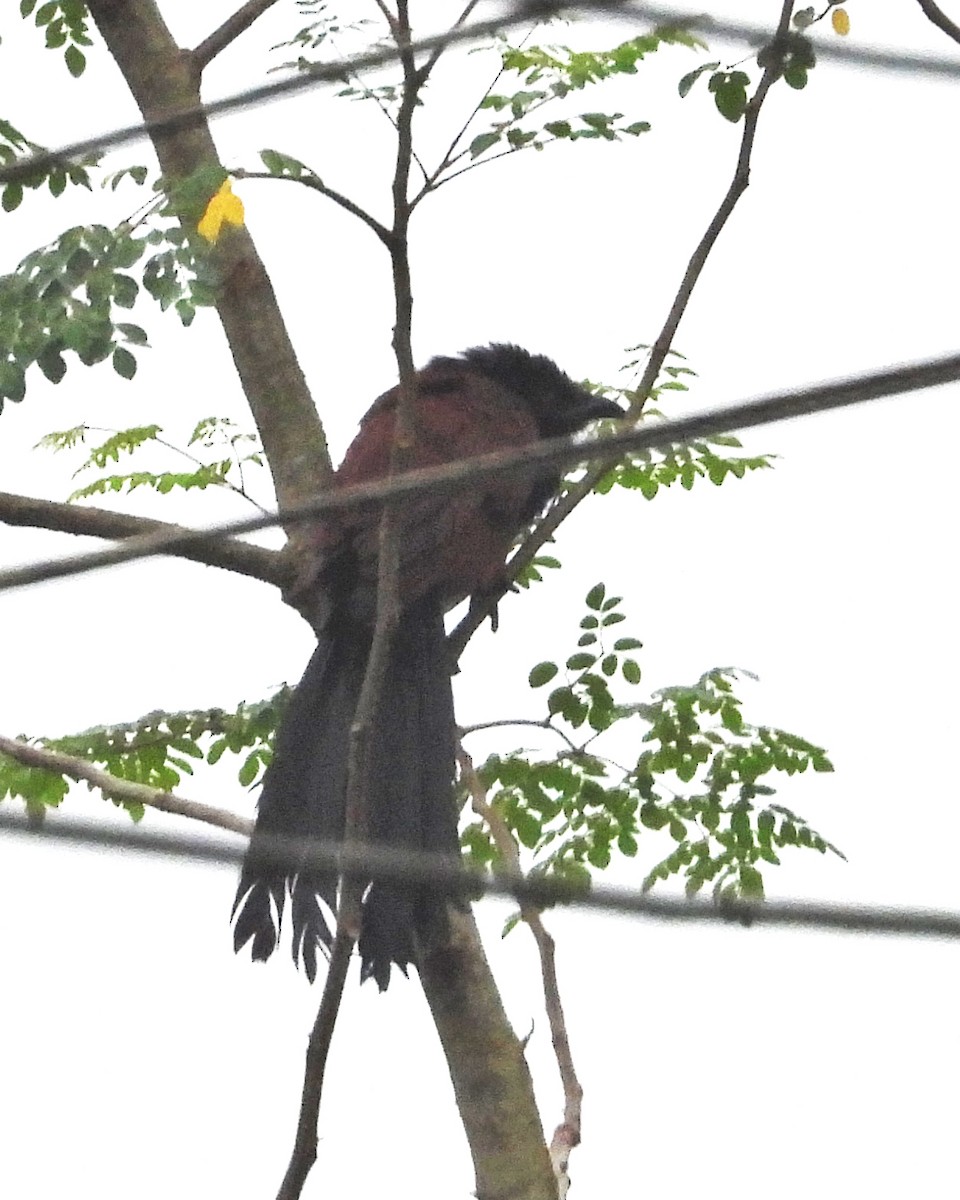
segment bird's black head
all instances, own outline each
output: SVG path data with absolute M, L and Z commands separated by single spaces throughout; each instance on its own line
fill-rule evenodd
M 625 414 L 618 405 L 579 386 L 551 360 L 541 355 L 534 355 L 519 346 L 507 344 L 494 344 L 465 350 L 460 356 L 470 367 L 505 387 L 522 399 L 534 414 L 542 437 L 564 436 L 578 431 L 595 419 L 621 417 Z

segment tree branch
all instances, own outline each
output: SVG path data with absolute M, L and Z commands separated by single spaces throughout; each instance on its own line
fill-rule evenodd
M 787 34 L 794 5 L 793 0 L 784 0 L 778 25 L 768 52 L 771 58 L 745 111 L 743 132 L 735 170 L 727 191 L 691 257 L 663 326 L 651 349 L 645 371 L 635 393 L 637 400 L 632 414 L 638 416 L 656 380 L 680 322 L 714 245 L 749 183 L 751 159 L 760 111 L 770 89 L 782 71 L 781 58 L 773 50 Z M 593 464 L 537 524 L 509 561 L 502 590 L 484 597 L 484 603 L 474 604 L 449 637 L 457 655 L 498 603 L 520 571 L 528 565 L 561 524 L 616 463 L 616 459 L 610 458 Z
M 567 745 L 572 753 L 582 753 L 583 747 L 579 746 L 562 730 L 552 723 L 552 717 L 542 719 L 505 718 L 476 723 L 469 726 L 462 726 L 459 730 L 461 737 L 477 732 L 499 727 L 516 727 L 520 726 L 533 727 L 553 733 L 560 737 Z
M 244 4 L 191 52 L 192 62 L 195 71 L 199 76 L 209 63 L 221 52 L 248 29 L 260 16 L 276 3 L 276 0 L 247 0 Z
M 581 1112 L 583 1093 L 574 1065 L 559 988 L 555 958 L 555 942 L 543 923 L 540 909 L 528 901 L 521 904 L 521 917 L 530 929 L 536 943 L 540 959 L 545 1006 L 564 1096 L 564 1114 L 551 1139 L 550 1156 L 556 1178 L 559 1200 L 565 1200 L 570 1185 L 569 1170 L 569 1154 L 581 1142 Z M 487 800 L 483 786 L 471 758 L 461 746 L 458 754 L 462 776 L 470 794 L 473 811 L 488 825 L 501 858 L 498 874 L 518 879 L 523 877 L 517 842 L 502 817 Z
M 285 327 L 269 277 L 246 228 L 234 228 L 222 238 L 213 257 L 221 276 L 215 304 L 265 451 L 281 510 L 315 493 L 329 480 L 331 468 L 323 431 Z M 88 0 L 91 14 L 147 122 L 198 107 L 199 91 L 191 53 L 178 47 L 153 0 Z M 168 188 L 201 169 L 221 166 L 207 120 L 198 118 L 187 127 L 153 133 L 152 138 Z
M 423 949 L 418 965 L 421 981 L 447 1060 L 461 1118 L 472 1154 L 478 1200 L 508 1197 L 525 1200 L 555 1200 L 555 1188 L 529 1073 L 521 1045 L 508 1022 L 472 916 L 447 907 L 451 940 L 443 947 Z M 409 194 L 412 130 L 418 95 L 439 55 L 434 54 L 419 72 L 416 67 L 406 0 L 398 0 L 397 39 L 404 75 L 404 90 L 397 121 L 398 143 L 393 189 L 394 211 L 392 257 L 396 315 L 393 344 L 401 380 L 401 400 L 397 423 L 398 436 L 412 445 L 415 431 L 401 415 L 408 408 L 414 373 L 411 346 L 413 299 L 408 247 L 408 229 L 414 205 Z M 399 454 L 394 469 L 409 465 Z
M 376 614 L 368 660 L 349 735 L 343 845 L 347 852 L 366 840 L 370 791 L 373 779 L 371 746 L 394 636 L 400 617 L 399 576 L 401 528 L 398 503 L 384 505 L 379 528 Z M 419 89 L 412 54 L 409 50 L 410 32 L 406 0 L 399 0 L 396 19 L 388 18 L 400 50 L 404 73 L 404 91 L 397 120 L 398 147 L 393 187 L 394 209 L 393 226 L 385 238 L 391 254 L 397 314 L 393 340 L 400 374 L 399 397 L 395 415 L 390 462 L 390 475 L 408 466 L 415 445 L 411 412 L 414 387 L 414 368 L 410 346 L 411 293 L 407 252 L 407 190 L 412 154 L 411 123 Z M 328 1052 L 334 1032 L 353 946 L 359 938 L 362 918 L 362 897 L 368 880 L 354 872 L 341 872 L 334 945 L 320 1006 L 307 1051 L 301 1105 L 293 1151 L 277 1200 L 298 1200 L 315 1159 L 320 1104 Z
M 320 1006 L 307 1048 L 301 1104 L 293 1152 L 276 1200 L 298 1200 L 309 1172 L 316 1160 L 319 1113 L 326 1064 L 349 966 L 354 939 L 338 928 L 334 942 Z
M 55 502 L 0 491 L 0 522 L 8 525 L 43 529 L 59 532 L 121 541 L 128 538 L 153 534 L 173 534 L 184 531 L 184 527 L 152 519 L 100 509 Z M 171 550 L 171 555 L 261 580 L 281 588 L 289 581 L 289 568 L 279 552 L 230 538 L 220 538 L 191 544 Z
M 40 769 L 62 775 L 100 790 L 107 797 L 122 803 L 135 803 L 188 818 L 249 837 L 253 828 L 253 821 L 222 809 L 193 801 L 135 782 L 118 778 L 104 771 L 83 759 L 0 735 L 0 752 L 27 767 Z
M 919 6 L 928 19 L 950 38 L 960 45 L 960 27 L 945 14 L 933 0 L 918 0 Z

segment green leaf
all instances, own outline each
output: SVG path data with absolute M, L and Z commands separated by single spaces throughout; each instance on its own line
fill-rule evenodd
M 543 686 L 555 677 L 558 672 L 558 666 L 552 662 L 541 662 L 532 668 L 529 674 L 528 680 L 530 688 L 537 688 Z
M 639 814 L 641 823 L 648 828 L 655 831 L 661 829 L 668 824 L 671 818 L 669 814 L 660 808 L 654 803 L 651 802 L 644 805 L 641 809 Z
M 257 776 L 260 765 L 260 760 L 257 752 L 253 750 L 245 759 L 238 772 L 238 780 L 241 786 L 247 787 L 254 782 Z
M 595 611 L 599 611 L 601 609 L 606 592 L 605 584 L 599 582 L 586 594 L 585 601 L 587 607 Z
M 14 402 L 20 402 L 25 397 L 25 375 L 23 369 L 17 363 L 5 362 L 0 358 L 0 398 L 8 399 Z
M 132 277 L 119 273 L 115 273 L 113 283 L 113 299 L 118 306 L 128 309 L 134 307 L 139 289 L 137 282 Z
M 553 690 L 548 697 L 548 711 L 551 716 L 563 713 L 575 699 L 571 688 L 567 686 L 563 686 Z
M 736 124 L 742 117 L 747 104 L 746 86 L 749 82 L 749 78 L 743 71 L 717 72 L 711 78 L 709 87 L 713 93 L 717 109 L 728 120 Z
M 642 648 L 642 642 L 635 638 L 631 637 L 616 639 L 613 649 L 617 651 L 633 650 Z
M 2 198 L 2 207 L 4 211 L 10 212 L 15 210 L 21 203 L 23 196 L 23 186 L 17 181 L 10 181 L 4 188 Z
M 129 323 L 118 323 L 116 326 L 117 331 L 123 335 L 128 342 L 138 345 L 148 345 L 148 337 L 146 331 L 141 327 L 137 325 Z
M 112 364 L 116 372 L 124 379 L 131 380 L 135 375 L 137 368 L 136 360 L 132 353 L 122 347 L 117 347 L 114 351 L 112 358 Z
M 739 708 L 735 703 L 728 702 L 723 704 L 720 712 L 722 725 L 731 732 L 738 734 L 743 731 L 743 718 Z
M 474 138 L 469 147 L 469 152 L 472 159 L 476 159 L 490 148 L 501 140 L 501 135 L 500 131 L 489 131 Z
M 791 64 L 784 69 L 783 74 L 784 81 L 792 88 L 796 90 L 801 90 L 806 87 L 808 80 L 808 71 L 806 67 L 798 64 Z
M 76 78 L 83 74 L 86 64 L 86 57 L 76 45 L 70 45 L 65 52 L 65 59 L 66 65 L 70 73 Z
M 522 915 L 519 910 L 510 915 L 504 923 L 501 932 L 501 937 L 504 938 L 522 921 Z
M 592 666 L 596 662 L 597 656 L 586 652 L 581 652 L 570 656 L 565 663 L 568 670 L 583 670 Z
M 66 363 L 56 344 L 47 346 L 38 356 L 37 364 L 46 378 L 54 384 L 60 383 L 66 372 Z
M 596 112 L 580 113 L 580 119 L 589 126 L 598 130 L 603 130 L 609 127 L 610 124 L 622 114 L 608 114 Z
M 506 133 L 508 143 L 512 149 L 519 149 L 536 139 L 536 133 L 531 131 L 525 131 L 518 128 L 508 129 Z
M 684 75 L 679 82 L 678 88 L 681 98 L 685 98 L 689 93 L 697 79 L 705 72 L 715 70 L 720 67 L 720 62 L 711 62 L 713 63 L 704 64 Z
M 640 683 L 641 679 L 641 669 L 638 663 L 632 659 L 625 659 L 622 665 L 622 673 L 625 680 L 632 685 L 636 685 Z

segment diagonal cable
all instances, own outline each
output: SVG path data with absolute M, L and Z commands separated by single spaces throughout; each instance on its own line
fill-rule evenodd
M 920 390 L 960 380 L 960 353 L 940 358 L 923 360 L 824 384 L 776 393 L 668 421 L 659 421 L 594 439 L 561 438 L 544 440 L 519 449 L 458 460 L 439 467 L 406 472 L 372 483 L 330 490 L 304 503 L 286 509 L 283 514 L 266 514 L 195 530 L 172 530 L 130 538 L 106 548 L 0 570 L 0 591 L 11 589 L 157 555 L 216 538 L 252 532 L 296 520 L 308 520 L 323 513 L 406 496 L 451 492 L 479 479 L 525 473 L 538 465 L 566 465 L 633 452 L 657 449 L 717 434 L 775 423 L 785 419 L 819 413 Z
M 72 142 L 53 150 L 36 153 L 0 167 L 0 185 L 25 178 L 59 164 L 157 135 L 181 131 L 213 118 L 248 109 L 318 86 L 340 82 L 349 74 L 377 69 L 399 60 L 397 47 L 386 47 L 313 67 L 308 71 L 249 88 L 214 101 L 149 121 L 128 125 Z M 454 44 L 483 38 L 527 21 L 547 18 L 576 9 L 594 15 L 621 16 L 662 26 L 673 26 L 762 47 L 769 39 L 769 31 L 755 24 L 716 19 L 669 6 L 613 0 L 521 0 L 496 18 L 479 21 L 414 41 L 414 53 L 441 49 Z M 846 65 L 957 80 L 960 76 L 960 58 L 940 57 L 840 44 L 837 40 L 816 43 L 816 56 Z
M 274 852 L 277 862 L 357 873 L 390 883 L 427 885 L 446 895 L 477 896 L 507 896 L 542 907 L 556 904 L 665 921 L 779 926 L 848 932 L 960 939 L 960 912 L 936 909 L 834 904 L 807 901 L 717 902 L 660 896 L 599 883 L 584 891 L 583 885 L 541 876 L 482 875 L 465 870 L 446 857 L 410 851 L 398 852 L 372 846 L 344 846 L 333 843 L 290 838 L 264 839 L 263 853 Z M 125 851 L 216 865 L 237 865 L 242 861 L 246 842 L 229 843 L 195 836 L 158 834 L 145 830 L 47 818 L 38 829 L 14 814 L 0 812 L 0 833 L 48 847 L 55 843 Z

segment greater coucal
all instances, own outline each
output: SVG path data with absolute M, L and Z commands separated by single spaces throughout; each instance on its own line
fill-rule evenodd
M 455 768 L 455 724 L 443 613 L 464 599 L 499 587 L 509 549 L 559 486 L 559 472 L 538 466 L 523 476 L 481 479 L 450 495 L 405 498 L 399 505 L 399 616 L 371 737 L 366 812 L 367 841 L 394 849 L 458 855 L 457 816 L 452 791 Z M 331 932 L 317 901 L 336 908 L 337 875 L 306 866 L 281 868 L 258 848 L 259 836 L 342 841 L 350 731 L 370 649 L 376 610 L 380 506 L 370 505 L 325 515 L 316 526 L 313 563 L 298 587 L 299 606 L 318 635 L 317 647 L 280 721 L 272 760 L 264 776 L 255 829 L 245 858 L 236 899 L 235 949 L 252 940 L 252 958 L 265 961 L 275 948 L 286 897 L 290 893 L 294 956 L 314 979 L 317 945 L 332 946 Z M 415 377 L 411 407 L 414 441 L 408 466 L 425 467 L 572 433 L 598 418 L 623 415 L 617 405 L 578 386 L 550 360 L 511 345 L 497 344 L 431 360 Z M 393 962 L 404 968 L 415 959 L 416 944 L 444 928 L 444 902 L 428 890 L 374 882 L 363 901 L 360 947 L 363 979 L 373 976 L 383 991 Z M 399 387 L 375 400 L 336 475 L 334 487 L 383 478 L 389 473 Z

